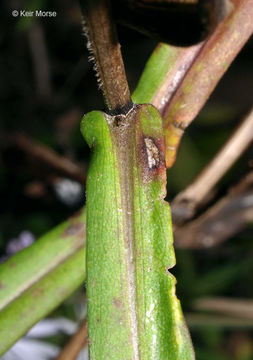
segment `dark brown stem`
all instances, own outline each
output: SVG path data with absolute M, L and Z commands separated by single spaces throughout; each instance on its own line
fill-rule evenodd
M 127 113 L 132 106 L 131 98 L 120 48 L 117 36 L 116 28 L 112 19 L 111 4 L 109 0 L 81 0 L 81 3 L 84 14 L 85 22 L 85 29 L 88 39 L 88 47 L 91 51 L 95 62 L 95 67 L 97 71 L 99 85 L 101 86 L 106 104 L 108 109 L 111 114 L 122 114 Z

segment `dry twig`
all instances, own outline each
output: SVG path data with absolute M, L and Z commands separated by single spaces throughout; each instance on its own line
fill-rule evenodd
M 176 228 L 175 233 L 176 240 L 176 245 L 181 248 L 188 248 L 195 249 L 213 247 L 223 242 L 244 228 L 249 223 L 253 221 L 253 172 L 250 172 L 237 186 L 230 190 L 229 194 L 220 200 L 197 219 L 180 228 Z
M 2 133 L 0 137 L 1 141 L 1 145 L 7 145 L 11 144 L 18 148 L 22 151 L 29 157 L 41 163 L 43 163 L 62 174 L 64 174 L 72 179 L 74 179 L 79 182 L 83 183 L 85 179 L 85 173 L 81 166 L 80 166 L 69 159 L 59 154 L 55 151 L 42 144 L 38 143 L 33 140 L 27 135 L 20 133 L 14 133 L 10 135 L 3 134 Z
M 221 314 L 215 315 L 217 314 L 210 314 L 212 315 L 193 313 L 189 313 L 185 315 L 186 321 L 189 327 L 192 328 L 203 328 L 207 327 L 209 328 L 213 327 L 218 328 L 216 327 L 231 329 L 231 328 L 236 329 L 234 328 L 252 329 L 253 327 L 253 322 L 251 319 L 247 319 L 230 316 L 222 316 Z
M 203 311 L 214 312 L 246 319 L 253 321 L 253 304 L 252 300 L 241 299 L 221 298 L 201 298 L 196 300 L 193 306 L 194 310 Z
M 88 339 L 87 332 L 87 327 L 86 320 L 80 327 L 77 332 L 73 335 L 69 341 L 65 346 L 60 354 L 57 358 L 56 360 L 75 360 L 80 352 L 87 344 Z
M 248 147 L 251 143 L 253 139 L 253 110 L 245 117 L 245 118 L 220 150 L 208 165 L 202 170 L 194 181 L 174 199 L 172 206 L 174 218 L 173 218 L 176 223 L 180 223 L 194 216 L 195 212 L 199 206 L 213 189 L 218 182 Z

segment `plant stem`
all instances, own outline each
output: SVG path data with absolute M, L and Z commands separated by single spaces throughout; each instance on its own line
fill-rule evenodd
M 169 360 L 194 360 L 194 354 L 190 338 L 184 322 L 179 301 L 175 295 L 175 279 L 169 270 L 175 263 L 169 205 L 163 200 L 166 193 L 166 173 L 164 157 L 164 144 L 162 122 L 159 112 L 151 105 L 138 105 L 126 116 L 110 116 L 99 111 L 91 112 L 84 117 L 81 128 L 86 141 L 93 150 L 87 181 L 87 254 L 86 258 L 87 274 L 87 295 L 89 350 L 91 360 L 109 359 L 138 360 L 164 359 Z
M 0 356 L 6 352 L 20 337 L 24 336 L 31 327 L 57 307 L 67 297 L 80 286 L 84 283 L 85 277 L 85 208 L 82 211 L 56 227 L 39 239 L 33 244 L 13 256 L 0 265 Z
M 253 0 L 233 0 L 227 2 L 223 9 L 227 15 L 217 27 L 213 34 L 203 43 L 187 48 L 178 48 L 164 44 L 159 44 L 148 61 L 137 87 L 133 94 L 133 100 L 137 103 L 143 103 L 148 102 L 156 106 L 163 116 L 166 146 L 166 166 L 171 167 L 175 161 L 177 150 L 185 128 L 192 122 L 203 106 L 214 89 L 220 79 L 243 46 L 252 34 L 253 28 Z
M 253 321 L 253 301 L 248 299 L 238 298 L 209 297 L 204 298 L 199 298 L 195 301 L 193 305 L 193 309 L 199 311 L 204 311 L 220 313 L 222 315 L 234 316 L 243 319 L 247 319 Z
M 84 249 L 80 249 L 66 259 L 55 268 L 51 270 L 48 274 L 29 287 L 15 299 L 0 311 L 0 321 L 1 325 L 0 330 L 0 356 L 4 354 L 20 337 L 24 336 L 31 327 L 57 307 L 81 285 L 85 276 L 85 262 L 84 264 L 85 253 Z M 27 261 L 24 265 L 28 265 L 30 261 Z M 53 241 L 50 242 L 52 247 Z M 38 260 L 37 256 L 34 258 Z M 16 272 L 14 266 L 14 272 Z
M 85 183 L 85 169 L 77 163 L 62 155 L 61 155 L 51 148 L 33 139 L 28 135 L 20 132 L 16 132 L 12 133 L 0 132 L 0 140 L 1 148 L 6 148 L 13 147 L 19 151 L 25 154 L 25 158 L 28 164 L 32 163 L 33 165 L 35 162 L 38 167 L 45 167 L 47 172 L 55 173 L 60 176 L 66 176 L 77 181 L 81 183 Z
M 87 29 L 105 99 L 110 115 L 98 111 L 89 113 L 84 117 L 81 127 L 84 137 L 93 151 L 87 178 L 87 253 L 86 257 L 87 279 L 87 304 L 89 347 L 89 356 L 91 360 L 109 359 L 136 360 L 150 360 L 155 358 L 170 360 L 191 360 L 195 358 L 190 337 L 184 322 L 179 301 L 175 295 L 175 278 L 169 271 L 175 264 L 171 222 L 169 205 L 163 200 L 166 193 L 166 173 L 164 157 L 164 140 L 162 122 L 159 112 L 151 105 L 132 105 L 125 75 L 119 46 L 111 20 L 110 3 L 105 0 L 92 1 L 86 0 L 85 5 L 87 21 Z
M 218 82 L 243 46 L 253 32 L 253 24 L 252 20 L 253 12 L 253 0 L 233 0 L 233 10 L 222 22 L 210 38 L 205 43 L 198 54 L 193 64 L 186 74 L 182 82 L 169 103 L 168 102 L 162 111 L 164 122 L 164 126 L 166 146 L 166 163 L 167 167 L 171 167 L 175 161 L 177 149 L 185 128 L 189 125 L 199 112 L 216 86 Z
M 88 39 L 88 47 L 92 54 L 93 59 L 95 62 L 95 69 L 97 70 L 98 82 L 102 89 L 106 105 L 110 114 L 123 114 L 128 112 L 132 106 L 132 103 L 129 90 L 119 43 L 118 41 L 116 29 L 112 18 L 111 5 L 110 0 L 86 0 L 81 2 L 84 14 L 85 22 L 85 29 Z
M 56 360 L 76 360 L 80 352 L 87 344 L 88 339 L 87 332 L 87 325 L 86 321 L 84 321 L 77 331 L 70 339 L 64 347 L 63 349 L 59 355 Z
M 196 219 L 188 223 L 184 226 L 176 227 L 175 232 L 176 246 L 182 248 L 198 249 L 214 247 L 229 239 L 244 228 L 248 224 L 252 223 L 253 217 L 253 171 L 246 175 L 236 186 L 231 189 L 226 196 L 222 198 L 211 207 L 204 213 Z
M 178 224 L 194 216 L 197 209 L 214 188 L 214 187 L 249 146 L 253 140 L 253 108 L 248 115 L 244 118 L 231 136 L 218 152 L 207 166 L 200 172 L 196 178 L 186 189 L 179 193 L 173 201 L 174 219 Z M 180 209 L 184 210 L 181 213 Z
M 75 254 L 78 250 L 82 249 L 85 243 L 85 217 L 86 219 L 85 208 L 82 211 L 69 219 L 46 234 L 38 240 L 31 246 L 10 258 L 0 266 L 0 310 L 6 307 L 14 301 L 19 296 L 32 286 L 37 283 L 55 268 L 56 268 L 68 258 Z

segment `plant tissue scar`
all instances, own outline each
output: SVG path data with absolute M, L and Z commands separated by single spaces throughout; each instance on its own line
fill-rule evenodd
M 154 141 L 150 138 L 145 138 L 146 152 L 147 150 L 148 165 L 150 169 L 160 166 L 159 165 L 160 160 L 159 155 L 159 150 Z

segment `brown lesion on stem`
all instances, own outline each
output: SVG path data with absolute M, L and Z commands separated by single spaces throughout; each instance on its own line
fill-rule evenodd
M 161 177 L 165 170 L 164 142 L 164 138 L 156 138 L 149 136 L 142 135 L 139 157 L 141 168 L 142 166 L 143 180 L 146 182 L 151 180 L 156 176 Z
M 132 103 L 121 52 L 116 30 L 112 15 L 111 3 L 110 0 L 80 0 L 83 11 L 85 22 L 85 29 L 88 39 L 88 47 L 91 51 L 95 64 L 95 69 L 97 70 L 98 82 L 101 87 L 106 105 L 110 114 L 112 115 L 126 113 L 131 109 Z
M 148 165 L 149 169 L 156 168 L 159 166 L 160 160 L 159 154 L 159 150 L 153 139 L 148 137 L 149 138 L 144 138 L 145 146 L 147 155 Z

